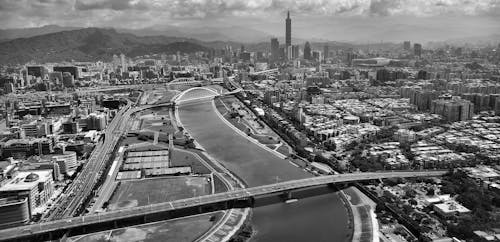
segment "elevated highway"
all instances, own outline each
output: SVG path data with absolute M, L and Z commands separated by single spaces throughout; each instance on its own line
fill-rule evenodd
M 402 178 L 440 176 L 446 173 L 446 171 L 429 171 L 404 171 L 382 172 L 352 173 L 315 177 L 283 182 L 214 194 L 145 206 L 90 215 L 63 219 L 55 221 L 0 230 L 0 240 L 28 239 L 33 241 L 59 239 L 70 231 L 71 235 L 102 231 L 109 229 L 123 227 L 172 218 L 181 212 L 189 209 L 197 211 L 196 213 L 202 213 L 219 209 L 227 209 L 237 203 L 242 203 L 251 206 L 253 200 L 261 196 L 272 194 L 278 194 L 283 195 L 287 199 L 293 198 L 293 191 L 295 190 L 324 185 L 330 185 L 350 183 L 359 181 L 401 177 Z

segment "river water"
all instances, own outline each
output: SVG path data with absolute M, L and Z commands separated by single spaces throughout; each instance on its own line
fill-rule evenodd
M 210 155 L 222 163 L 230 170 L 242 179 L 249 186 L 256 186 L 283 181 L 309 177 L 312 175 L 292 165 L 288 161 L 279 158 L 238 134 L 217 115 L 215 107 L 211 101 L 200 103 L 186 104 L 179 107 L 179 117 L 184 127 Z M 348 229 L 348 215 L 339 196 L 335 193 L 302 199 L 294 203 L 281 203 L 260 207 L 253 209 L 252 224 L 257 233 L 252 240 L 262 242 L 272 242 L 283 241 L 290 242 L 309 241 L 313 242 L 328 241 L 345 241 L 351 233 Z

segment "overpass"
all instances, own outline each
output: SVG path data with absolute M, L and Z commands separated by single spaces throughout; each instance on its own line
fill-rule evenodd
M 250 75 L 257 75 L 267 73 L 278 72 L 278 68 L 273 68 L 275 69 L 270 69 L 256 72 L 252 72 L 248 74 Z
M 198 80 L 196 80 L 193 78 L 186 78 L 182 77 L 184 78 L 177 78 L 167 83 L 167 87 L 171 88 L 182 87 L 186 86 L 187 87 L 191 87 L 202 86 L 203 82 Z
M 403 178 L 437 176 L 443 175 L 447 171 L 409 171 L 375 172 L 341 174 L 308 178 L 288 181 L 243 189 L 234 190 L 226 192 L 161 203 L 90 215 L 63 219 L 50 222 L 21 226 L 8 229 L 0 230 L 0 240 L 31 240 L 35 241 L 59 239 L 69 233 L 71 236 L 76 235 L 102 231 L 111 229 L 164 220 L 176 217 L 188 215 L 187 211 L 191 210 L 191 214 L 197 214 L 239 206 L 253 206 L 256 197 L 277 194 L 287 199 L 293 198 L 293 190 L 310 188 L 327 185 L 345 184 L 360 181 L 399 177 Z

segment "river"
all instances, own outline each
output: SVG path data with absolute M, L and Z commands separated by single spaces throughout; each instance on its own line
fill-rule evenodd
M 219 118 L 211 101 L 199 103 L 180 105 L 179 110 L 179 117 L 184 127 L 201 146 L 213 157 L 222 163 L 243 180 L 249 186 L 255 186 L 308 177 L 312 175 L 292 165 L 288 161 L 279 158 L 240 135 Z M 266 242 L 285 241 L 289 242 L 308 241 L 318 242 L 325 241 L 345 241 L 351 233 L 348 229 L 348 214 L 336 192 L 324 195 L 303 199 L 293 203 L 282 203 L 270 205 L 253 209 L 252 224 L 257 233 L 251 241 Z

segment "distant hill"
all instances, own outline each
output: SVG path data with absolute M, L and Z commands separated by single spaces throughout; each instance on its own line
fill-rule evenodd
M 173 36 L 196 39 L 204 41 L 226 41 L 244 43 L 251 43 L 267 41 L 271 38 L 270 34 L 250 28 L 241 26 L 219 27 L 208 27 L 204 26 L 196 27 L 183 27 L 167 25 L 160 26 L 156 26 L 140 29 L 117 29 L 118 32 L 129 33 L 139 36 L 149 36 L 160 35 Z
M 28 38 L 20 38 L 0 43 L 0 64 L 22 64 L 30 61 L 41 62 L 55 62 L 76 60 L 79 61 L 91 61 L 102 60 L 109 61 L 114 54 L 124 53 L 126 55 L 132 57 L 150 54 L 161 53 L 172 54 L 178 51 L 188 53 L 208 50 L 209 48 L 201 42 L 193 39 L 161 36 L 149 36 L 139 37 L 132 34 L 124 33 L 118 33 L 113 29 L 91 28 L 79 29 L 59 32 L 41 35 Z
M 81 27 L 64 27 L 56 25 L 46 25 L 46 26 L 31 28 L 4 29 L 0 29 L 0 41 L 4 41 L 19 38 L 27 38 L 35 36 L 41 35 L 58 32 L 72 30 L 81 29 Z

